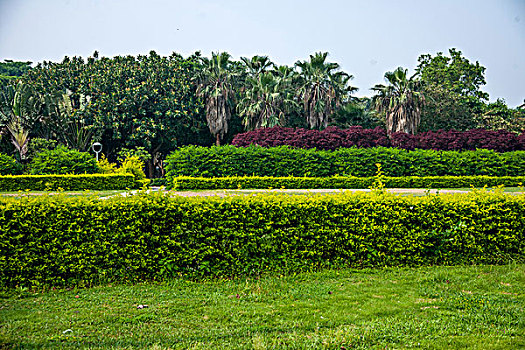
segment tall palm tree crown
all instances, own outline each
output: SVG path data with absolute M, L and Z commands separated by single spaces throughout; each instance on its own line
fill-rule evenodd
M 381 84 L 375 85 L 372 89 L 376 94 L 373 98 L 374 105 L 378 112 L 385 114 L 387 133 L 390 135 L 395 132 L 402 132 L 416 134 L 420 122 L 421 108 L 425 101 L 423 94 L 419 92 L 420 82 L 413 76 L 407 79 L 407 69 L 403 69 L 402 67 L 398 67 L 395 71 L 385 73 L 385 80 L 390 84 L 385 86 Z
M 286 70 L 282 67 L 276 67 L 274 63 L 266 56 L 255 56 L 250 59 L 243 57 L 241 59 L 243 63 L 245 76 L 244 85 L 240 92 L 240 100 L 237 106 L 237 110 L 239 114 L 243 119 L 243 124 L 246 130 L 252 130 L 260 128 L 277 126 L 284 124 L 284 116 L 289 107 L 295 104 L 294 97 L 291 87 L 292 73 L 291 69 Z
M 294 94 L 291 88 L 289 77 L 277 75 L 275 72 L 265 72 L 253 77 L 248 77 L 246 81 L 247 86 L 237 107 L 240 115 L 243 117 L 243 123 L 247 130 L 252 130 L 265 127 L 271 127 L 283 124 L 285 111 L 296 103 L 294 100 Z
M 339 64 L 326 62 L 328 52 L 322 53 L 320 52 L 310 56 L 310 61 L 297 61 L 295 65 L 299 70 L 300 82 L 298 92 L 298 97 L 302 101 L 307 123 L 310 128 L 317 129 L 325 128 L 328 124 L 329 118 L 334 112 L 357 88 L 350 86 L 349 81 L 354 77 L 346 73 L 339 71 Z
M 198 80 L 197 95 L 204 98 L 207 122 L 211 133 L 216 137 L 216 144 L 220 146 L 220 140 L 225 136 L 228 131 L 228 123 L 231 117 L 233 99 L 234 97 L 234 82 L 237 75 L 232 66 L 231 56 L 225 51 L 220 53 L 212 53 L 211 59 L 203 58 L 202 61 L 204 66 Z

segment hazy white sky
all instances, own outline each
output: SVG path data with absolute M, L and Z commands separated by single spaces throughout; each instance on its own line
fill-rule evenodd
M 174 51 L 186 56 L 198 50 L 207 56 L 212 51 L 227 51 L 236 58 L 258 54 L 268 55 L 275 63 L 292 65 L 296 60 L 303 60 L 316 51 L 328 51 L 330 60 L 339 63 L 345 71 L 354 76 L 353 85 L 359 87 L 358 96 L 371 96 L 370 87 L 383 81 L 383 74 L 400 66 L 413 70 L 417 65 L 417 58 L 424 53 L 448 52 L 451 47 L 459 48 L 470 61 L 478 61 L 487 68 L 485 91 L 489 92 L 491 101 L 503 97 L 512 108 L 525 100 L 525 0 L 267 0 L 263 1 L 233 0 L 0 0 L 0 59 L 28 60 L 35 62 L 46 60 L 61 61 L 64 56 L 89 56 L 97 49 L 103 56 L 147 54 L 152 49 L 165 56 Z

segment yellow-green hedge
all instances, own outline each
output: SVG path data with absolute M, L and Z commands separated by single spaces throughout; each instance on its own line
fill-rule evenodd
M 304 271 L 322 267 L 415 266 L 438 264 L 495 264 L 525 260 L 525 197 L 499 194 L 435 195 L 420 197 L 407 197 L 370 193 L 357 195 L 339 194 L 328 196 L 301 196 L 269 195 L 198 198 L 172 197 L 168 194 L 139 195 L 101 200 L 93 197 L 69 198 L 62 196 L 47 196 L 35 198 L 0 199 L 0 286 L 52 286 L 129 280 L 133 281 L 156 280 L 174 276 L 217 276 L 250 275 L 271 271 Z
M 169 188 L 180 190 L 211 189 L 261 189 L 276 188 L 307 189 L 322 188 L 361 189 L 371 187 L 378 177 L 355 177 L 345 176 L 323 177 L 254 177 L 220 177 L 216 178 L 198 177 L 174 177 Z M 386 188 L 451 188 L 497 186 L 515 187 L 525 183 L 525 177 L 500 177 L 478 176 L 440 176 L 426 177 L 409 176 L 405 177 L 381 177 Z
M 131 174 L 83 174 L 81 175 L 12 175 L 0 176 L 0 191 L 21 191 L 30 190 L 41 191 L 62 189 L 65 190 L 117 190 L 129 188 L 135 188 L 140 187 L 140 183 L 135 181 L 135 177 Z

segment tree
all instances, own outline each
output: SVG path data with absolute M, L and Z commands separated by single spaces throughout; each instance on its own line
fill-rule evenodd
M 35 91 L 31 86 L 20 81 L 4 87 L 0 91 L 0 126 L 5 125 L 14 118 L 17 118 L 19 123 L 24 127 L 30 129 L 38 122 L 41 117 L 43 109 L 43 102 L 42 95 Z
M 252 78 L 257 76 L 267 71 L 271 68 L 274 67 L 274 63 L 270 60 L 268 56 L 263 56 L 255 55 L 250 59 L 245 57 L 241 57 L 241 60 L 244 65 L 244 70 L 247 75 Z
M 366 97 L 355 98 L 345 103 L 339 108 L 336 111 L 333 115 L 332 119 L 329 124 L 331 126 L 335 126 L 341 128 L 348 128 L 352 126 L 361 126 L 366 129 L 372 129 L 379 126 L 384 128 L 384 121 L 379 118 L 370 98 Z
M 220 53 L 212 53 L 211 59 L 203 58 L 202 61 L 204 66 L 199 76 L 198 81 L 197 95 L 203 98 L 206 111 L 206 118 L 210 132 L 215 137 L 216 145 L 220 145 L 221 139 L 225 136 L 228 131 L 228 123 L 231 117 L 233 106 L 234 92 L 234 84 L 236 73 L 232 68 L 231 56 L 225 51 Z
M 80 151 L 86 151 L 91 144 L 92 130 L 86 124 L 83 116 L 90 102 L 90 97 L 81 94 L 77 103 L 71 98 L 71 92 L 67 91 L 66 93 L 56 97 L 53 101 L 53 106 L 52 118 L 55 122 L 55 132 L 62 143 L 73 149 Z
M 199 56 L 195 55 L 185 58 L 175 53 L 167 57 L 161 56 L 152 51 L 149 55 L 105 57 L 90 57 L 86 60 L 76 57 L 66 58 L 60 63 L 45 62 L 38 65 L 22 78 L 33 85 L 40 91 L 60 96 L 67 90 L 72 103 L 77 110 L 82 96 L 90 96 L 90 102 L 81 113 L 74 114 L 74 119 L 82 122 L 76 126 L 85 127 L 93 132 L 93 138 L 103 144 L 103 152 L 111 159 L 115 159 L 119 150 L 125 148 L 144 147 L 152 157 L 146 164 L 150 178 L 154 172 L 153 160 L 172 151 L 175 147 L 189 143 L 209 144 L 210 140 L 206 129 L 202 103 L 196 95 L 196 87 L 192 79 L 199 70 Z M 54 125 L 50 122 L 46 125 L 50 128 Z
M 7 128 L 11 135 L 11 139 L 13 144 L 17 150 L 19 154 L 19 158 L 21 162 L 25 159 L 25 155 L 27 152 L 27 147 L 29 139 L 29 133 L 22 125 L 21 120 L 18 116 L 13 116 L 10 122 L 8 123 Z
M 508 107 L 503 99 L 497 99 L 496 102 L 486 104 L 482 115 L 477 119 L 477 126 L 484 129 L 491 130 L 505 130 L 517 133 L 522 133 L 525 129 L 525 121 L 523 118 L 525 115 L 524 111 L 519 108 L 513 109 Z
M 402 132 L 415 134 L 420 122 L 421 108 L 425 100 L 424 96 L 418 91 L 419 87 L 419 82 L 412 77 L 407 79 L 407 70 L 399 66 L 395 71 L 385 73 L 385 80 L 389 83 L 386 86 L 381 84 L 375 85 L 372 89 L 376 94 L 373 98 L 374 105 L 379 113 L 384 113 L 388 136 L 395 132 Z
M 0 85 L 6 85 L 10 83 L 14 80 L 20 77 L 29 71 L 31 67 L 32 62 L 22 62 L 10 60 L 5 59 L 4 62 L 0 62 Z
M 422 84 L 422 91 L 428 99 L 422 110 L 421 121 L 421 130 L 447 129 L 466 130 L 478 127 L 477 121 L 483 113 L 485 103 L 488 99 L 488 94 L 479 89 L 486 84 L 484 75 L 485 69 L 479 62 L 472 63 L 462 55 L 461 51 L 451 48 L 449 51 L 450 57 L 445 56 L 440 51 L 435 57 L 428 54 L 422 55 L 418 58 L 419 64 L 415 71 Z
M 11 140 L 19 154 L 20 160 L 22 162 L 27 151 L 27 144 L 30 138 L 29 132 L 41 118 L 42 114 L 42 96 L 36 92 L 28 85 L 18 80 L 15 84 L 3 87 L 0 92 L 0 129 L 6 127 L 11 136 Z
M 241 116 L 246 130 L 252 130 L 264 127 L 272 127 L 278 125 L 283 125 L 284 121 L 285 113 L 290 107 L 296 105 L 294 98 L 294 93 L 291 88 L 291 78 L 286 76 L 281 76 L 271 72 L 262 72 L 255 76 L 247 78 L 246 82 L 248 86 L 245 87 L 237 108 Z
M 295 65 L 299 70 L 299 81 L 298 96 L 303 105 L 303 108 L 308 126 L 313 129 L 319 129 L 326 128 L 330 117 L 343 101 L 348 98 L 351 93 L 357 90 L 357 88 L 350 86 L 349 82 L 353 77 L 344 72 L 338 71 L 340 67 L 339 64 L 326 62 L 328 52 L 322 53 L 321 52 L 310 55 L 310 61 L 297 61 Z

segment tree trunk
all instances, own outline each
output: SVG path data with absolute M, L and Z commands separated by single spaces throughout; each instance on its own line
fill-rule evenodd
M 151 179 L 154 177 L 154 169 L 153 160 L 151 159 L 150 158 L 147 162 L 147 170 L 148 172 L 147 177 Z
M 220 146 L 220 135 L 219 132 L 216 136 L 216 146 Z

